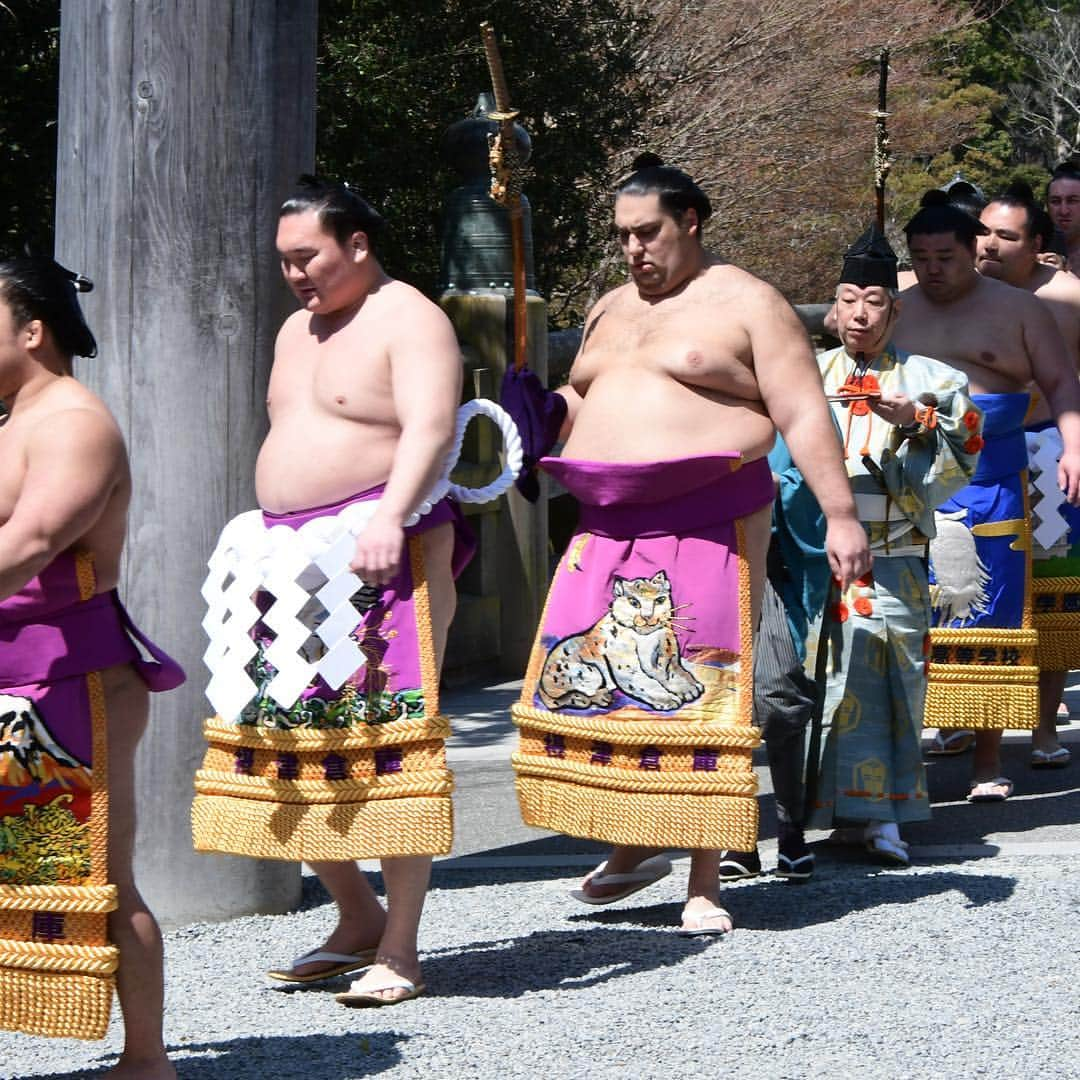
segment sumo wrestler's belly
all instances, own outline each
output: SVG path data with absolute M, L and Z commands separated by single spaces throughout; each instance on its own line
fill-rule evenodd
M 256 465 L 256 494 L 260 507 L 273 513 L 283 513 L 332 503 L 384 483 L 389 476 L 398 440 L 398 431 L 355 422 L 323 417 L 316 424 L 297 416 L 276 419 L 260 450 Z
M 774 429 L 759 403 L 687 386 L 667 376 L 645 375 L 638 369 L 619 377 L 607 374 L 594 380 L 587 390 L 562 454 L 567 457 L 597 461 L 640 462 L 735 451 L 752 460 L 767 453 L 773 446 Z

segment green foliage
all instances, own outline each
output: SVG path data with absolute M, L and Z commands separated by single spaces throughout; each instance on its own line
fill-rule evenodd
M 0 205 L 5 209 L 0 224 L 0 250 L 19 250 L 25 241 L 31 241 L 42 250 L 52 251 L 56 157 L 56 133 L 60 6 L 58 0 L 5 0 L 0 5 L 0 161 Z
M 972 5 L 987 17 L 957 37 L 946 52 L 946 67 L 955 89 L 929 107 L 946 110 L 961 105 L 976 106 L 982 112 L 975 133 L 947 150 L 928 156 L 898 179 L 897 191 L 906 202 L 920 175 L 925 187 L 948 181 L 959 171 L 967 179 L 981 186 L 988 194 L 1002 190 L 1014 179 L 1025 179 L 1040 195 L 1058 155 L 1048 139 L 1027 130 L 1019 115 L 1018 95 L 1037 90 L 1048 76 L 1023 50 L 1022 41 L 1026 35 L 1053 34 L 1047 0 L 1011 0 L 1003 5 L 987 0 Z M 1053 6 L 1072 18 L 1080 18 L 1080 0 L 1054 0 Z
M 479 28 L 483 20 L 492 21 L 499 39 L 512 102 L 533 139 L 532 174 L 525 191 L 532 205 L 538 288 L 549 297 L 576 273 L 584 273 L 607 242 L 606 216 L 596 214 L 598 200 L 606 203 L 610 151 L 630 141 L 643 99 L 641 92 L 628 89 L 633 68 L 632 43 L 638 24 L 613 0 L 413 0 L 408 5 L 385 0 L 323 0 L 320 6 L 318 169 L 356 184 L 388 217 L 392 230 L 383 254 L 389 271 L 433 293 L 439 265 L 441 205 L 460 180 L 439 155 L 445 128 L 471 113 L 478 94 L 491 89 Z

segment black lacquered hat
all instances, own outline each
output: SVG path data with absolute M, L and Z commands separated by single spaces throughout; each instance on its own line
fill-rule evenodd
M 849 248 L 845 254 L 839 282 L 855 285 L 862 288 L 873 286 L 880 286 L 893 289 L 897 289 L 897 257 L 886 238 L 875 224 L 871 224 L 867 229 Z

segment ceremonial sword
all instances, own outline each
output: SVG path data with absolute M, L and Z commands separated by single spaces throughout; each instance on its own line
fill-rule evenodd
M 485 21 L 480 27 L 491 78 L 496 108 L 488 117 L 498 122 L 499 130 L 490 143 L 490 161 L 492 169 L 491 198 L 508 209 L 510 218 L 513 267 L 512 287 L 513 309 L 513 370 L 520 371 L 525 367 L 527 359 L 527 302 L 523 210 L 521 198 L 522 168 L 515 139 L 514 122 L 519 112 L 512 108 L 498 44 L 493 25 Z

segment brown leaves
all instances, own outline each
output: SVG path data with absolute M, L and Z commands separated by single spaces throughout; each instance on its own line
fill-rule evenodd
M 877 99 L 877 56 L 883 45 L 891 48 L 889 126 L 893 159 L 935 153 L 965 137 L 974 117 L 931 107 L 945 80 L 930 71 L 941 37 L 971 20 L 957 6 L 937 0 L 780 0 L 770 3 L 706 0 L 691 5 L 679 0 L 635 0 L 652 21 L 638 46 L 637 82 L 655 102 L 643 125 L 640 143 L 619 154 L 613 173 L 624 172 L 633 154 L 647 147 L 692 174 L 713 199 L 714 215 L 705 237 L 721 254 L 770 280 L 795 301 L 820 300 L 839 265 L 842 249 L 865 226 L 873 211 L 874 110 Z

